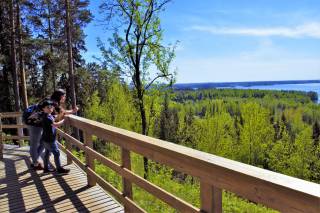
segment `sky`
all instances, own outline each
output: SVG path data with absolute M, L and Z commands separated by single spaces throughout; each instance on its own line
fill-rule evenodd
M 177 83 L 214 82 L 268 81 L 287 80 L 320 80 L 320 0 L 187 0 L 172 0 L 161 14 L 161 24 L 164 31 L 164 44 L 171 44 L 179 41 L 176 51 L 176 57 L 172 63 L 171 70 L 177 69 Z M 83 54 L 85 59 L 90 62 L 95 60 L 92 56 L 99 56 L 99 50 L 97 46 L 97 37 L 106 42 L 112 34 L 101 25 L 101 15 L 98 8 L 100 2 L 91 0 L 90 9 L 95 17 L 93 22 L 88 25 L 85 30 L 86 36 L 86 44 L 88 51 Z

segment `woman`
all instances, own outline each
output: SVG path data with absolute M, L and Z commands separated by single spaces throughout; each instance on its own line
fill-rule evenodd
M 66 99 L 66 93 L 65 91 L 61 89 L 58 89 L 54 91 L 54 92 L 51 96 L 51 100 L 54 102 L 55 106 L 55 110 L 54 114 L 56 115 L 56 121 L 59 121 L 63 119 L 65 114 L 66 115 L 75 113 L 78 111 L 78 107 L 73 108 L 75 109 L 70 110 L 66 110 L 65 111 L 64 106 Z
M 41 111 L 41 107 L 42 101 L 38 104 L 36 104 L 31 106 L 26 110 L 30 110 L 31 115 L 28 114 L 24 121 L 27 126 L 30 138 L 30 150 L 29 150 L 32 161 L 31 166 L 33 168 L 36 170 L 42 170 L 43 168 L 39 161 L 39 158 L 44 149 L 43 145 L 40 143 L 40 139 L 42 134 L 42 125 L 41 116 L 42 118 Z

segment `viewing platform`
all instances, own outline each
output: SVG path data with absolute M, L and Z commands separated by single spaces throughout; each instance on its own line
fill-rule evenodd
M 30 166 L 29 147 L 25 146 L 21 147 L 9 145 L 4 145 L 4 157 L 0 164 L 0 212 L 15 212 L 19 213 L 24 212 L 94 212 L 124 213 L 123 207 L 117 202 L 99 186 L 88 187 L 85 173 L 74 164 L 71 164 L 65 167 L 70 169 L 70 174 L 60 176 L 54 173 L 50 173 L 44 174 L 43 171 L 34 171 Z M 66 164 L 67 160 L 65 155 L 61 156 L 62 165 Z
M 320 213 L 320 185 L 227 159 L 179 145 L 160 140 L 73 115 L 67 116 L 65 120 L 67 126 L 76 128 L 82 131 L 83 141 L 79 141 L 59 128 L 58 135 L 65 140 L 65 146 L 60 145 L 60 149 L 66 153 L 62 163 L 71 169 L 71 173 L 65 176 L 47 175 L 30 170 L 28 147 L 22 147 L 3 145 L 4 142 L 14 139 L 29 139 L 24 136 L 12 136 L 4 135 L 3 129 L 17 128 L 22 129 L 25 125 L 3 123 L 3 120 L 21 117 L 21 113 L 0 113 L 0 208 L 1 212 L 9 211 L 13 212 L 52 211 L 89 212 L 97 211 L 108 212 L 145 212 L 134 200 L 132 183 L 143 189 L 174 208 L 179 212 L 201 212 L 214 213 L 223 212 L 222 205 L 222 193 L 224 189 L 250 201 L 261 204 L 281 212 L 296 213 Z M 131 169 L 131 156 L 133 152 L 174 169 L 197 178 L 200 182 L 200 196 L 201 206 L 198 208 L 136 174 Z M 117 145 L 121 150 L 121 164 L 115 162 L 96 151 L 93 146 L 93 136 Z M 108 167 L 122 177 L 122 191 L 120 191 L 95 172 L 95 162 L 97 162 Z M 85 158 L 84 162 L 75 156 L 71 151 L 73 147 L 84 152 Z

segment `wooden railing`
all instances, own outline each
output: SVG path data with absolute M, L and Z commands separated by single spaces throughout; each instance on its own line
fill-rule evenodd
M 249 200 L 283 212 L 288 212 L 293 213 L 297 212 L 320 213 L 320 185 L 241 163 L 171 143 L 107 125 L 94 121 L 76 116 L 72 115 L 66 117 L 66 124 L 82 130 L 85 142 L 81 142 L 59 129 L 58 134 L 66 140 L 65 146 L 60 145 L 60 148 L 66 152 L 69 164 L 73 161 L 77 164 L 87 173 L 88 179 L 88 183 L 91 187 L 97 183 L 121 202 L 125 207 L 126 212 L 145 212 L 133 200 L 132 184 L 135 184 L 171 206 L 181 212 L 222 212 L 222 190 L 229 191 Z M 136 153 L 190 175 L 199 178 L 200 182 L 200 193 L 201 205 L 200 209 L 192 205 L 144 179 L 131 171 L 130 158 L 130 152 Z M 92 137 L 93 135 L 99 138 L 113 143 L 121 148 L 121 157 L 122 161 L 121 165 L 104 156 L 93 149 Z M 117 172 L 122 178 L 123 190 L 120 191 L 107 182 L 95 172 L 94 163 L 95 160 Z M 72 146 L 77 147 L 85 153 L 85 165 L 75 156 L 71 153 Z
M 0 159 L 3 159 L 3 145 L 4 141 L 9 140 L 17 140 L 17 141 L 20 145 L 20 141 L 25 140 L 29 140 L 29 138 L 30 137 L 17 134 L 18 135 L 4 135 L 3 130 L 4 129 L 18 129 L 17 133 L 18 132 L 22 132 L 22 129 L 27 127 L 27 126 L 23 124 L 18 124 L 22 122 L 21 121 L 22 113 L 20 112 L 3 112 L 5 113 L 0 113 Z M 16 120 L 16 124 L 5 124 L 3 123 L 3 119 L 12 119 Z

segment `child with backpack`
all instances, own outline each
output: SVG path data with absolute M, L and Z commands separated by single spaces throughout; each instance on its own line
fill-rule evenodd
M 51 152 L 54 156 L 54 159 L 57 173 L 63 174 L 67 174 L 70 170 L 69 169 L 65 169 L 61 166 L 60 155 L 56 138 L 56 128 L 60 126 L 64 123 L 64 120 L 58 121 L 60 122 L 55 122 L 55 118 L 52 114 L 54 110 L 54 102 L 50 100 L 46 100 L 48 101 L 44 101 L 41 107 L 44 114 L 42 125 L 43 131 L 42 135 L 41 140 L 45 148 L 44 163 L 44 173 L 55 171 L 49 167 L 49 159 Z

